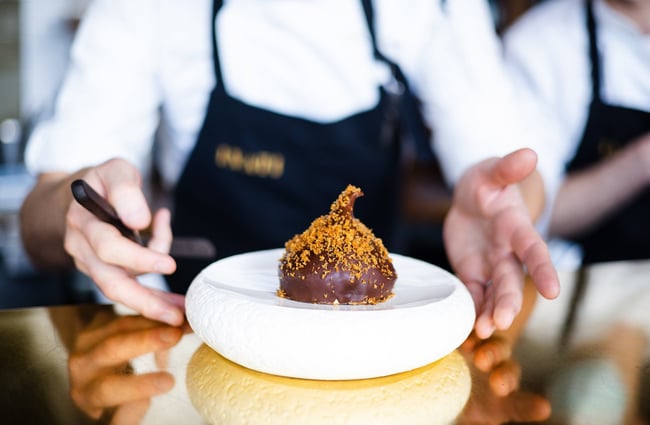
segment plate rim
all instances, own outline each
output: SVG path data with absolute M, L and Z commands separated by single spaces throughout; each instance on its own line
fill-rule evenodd
M 303 310 L 328 311 L 339 313 L 355 313 L 359 312 L 370 313 L 409 308 L 423 308 L 428 305 L 443 301 L 459 290 L 468 290 L 459 278 L 452 273 L 436 265 L 423 260 L 396 253 L 388 253 L 394 263 L 403 263 L 402 266 L 408 266 L 409 262 L 426 268 L 428 273 L 437 274 L 436 279 L 444 279 L 445 287 L 449 289 L 445 296 L 429 301 L 425 299 L 407 304 L 397 304 L 394 297 L 381 303 L 370 305 L 364 304 L 360 305 L 342 304 L 337 305 L 329 304 L 316 304 L 277 297 L 274 307 Z M 222 285 L 230 287 L 221 287 L 221 284 L 208 275 L 214 270 L 225 263 L 244 258 L 265 257 L 277 256 L 278 260 L 285 248 L 271 248 L 273 249 L 258 250 L 234 255 L 217 260 L 204 268 L 194 279 L 192 283 L 202 280 L 218 291 L 229 292 L 246 299 L 257 299 L 246 294 L 244 290 L 238 291 L 236 285 L 229 286 L 226 282 Z M 392 292 L 397 296 L 401 295 L 403 286 L 418 289 L 409 283 L 410 279 L 399 280 L 405 271 L 398 271 L 398 276 Z M 269 302 L 264 305 L 271 305 Z
M 228 295 L 215 297 L 213 291 L 219 291 L 212 285 L 206 284 L 202 277 L 207 267 L 192 282 L 186 296 L 186 314 L 191 327 L 201 340 L 223 356 L 238 364 L 260 372 L 303 379 L 336 380 L 367 379 L 411 370 L 437 360 L 457 348 L 470 334 L 475 318 L 474 304 L 466 287 L 458 278 L 445 270 L 424 261 L 403 256 L 440 270 L 452 277 L 450 285 L 454 288 L 450 295 L 439 302 L 428 302 L 414 308 L 394 308 L 355 310 L 300 308 L 282 308 L 276 303 L 263 303 L 253 299 L 245 299 L 231 290 Z M 327 353 L 334 365 L 324 361 L 323 353 Z M 273 250 L 252 251 L 259 255 L 265 251 L 279 251 Z M 366 353 L 375 353 L 370 359 Z M 374 314 L 357 314 L 361 311 Z M 423 335 L 422 326 L 427 330 Z

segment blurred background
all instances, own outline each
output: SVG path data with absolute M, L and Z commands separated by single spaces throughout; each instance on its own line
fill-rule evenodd
M 34 305 L 68 304 L 87 301 L 93 296 L 84 279 L 78 276 L 43 274 L 32 268 L 21 246 L 18 227 L 18 210 L 23 199 L 33 182 L 33 177 L 26 172 L 23 163 L 24 145 L 35 123 L 49 115 L 67 64 L 69 49 L 76 29 L 90 0 L 0 0 L 0 308 L 13 308 Z M 405 166 L 406 184 L 403 198 L 405 246 L 400 250 L 446 268 L 446 261 L 440 240 L 440 224 L 449 204 L 449 192 L 441 180 L 437 164 L 413 162 Z M 495 26 L 499 30 L 507 26 L 532 4 L 535 0 L 491 0 Z
M 25 142 L 34 124 L 49 114 L 67 63 L 69 49 L 75 30 L 89 0 L 0 0 L 0 308 L 73 303 L 83 299 L 85 291 L 74 287 L 74 280 L 71 276 L 45 275 L 33 270 L 22 248 L 19 237 L 17 213 L 23 198 L 33 183 L 33 178 L 26 173 L 22 160 Z

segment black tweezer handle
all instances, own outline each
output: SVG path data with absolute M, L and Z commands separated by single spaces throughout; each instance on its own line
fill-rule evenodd
M 128 227 L 122 222 L 114 208 L 86 182 L 82 178 L 72 182 L 71 187 L 72 193 L 77 202 L 93 214 L 99 219 L 117 228 L 123 236 L 139 244 L 144 246 L 144 243 L 138 233 Z

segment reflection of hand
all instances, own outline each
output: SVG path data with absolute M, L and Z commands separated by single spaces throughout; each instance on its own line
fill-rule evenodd
M 83 412 L 95 419 L 104 418 L 108 424 L 138 424 L 148 409 L 151 397 L 167 392 L 174 386 L 173 377 L 167 372 L 159 371 L 135 376 L 129 364 L 130 360 L 146 353 L 155 353 L 163 356 L 165 351 L 178 343 L 183 333 L 183 329 L 173 327 L 138 316 L 128 316 L 116 317 L 106 312 L 102 312 L 96 316 L 88 327 L 79 333 L 68 362 L 72 399 Z
M 444 227 L 445 244 L 451 264 L 472 295 L 477 309 L 476 332 L 485 339 L 496 329 L 504 330 L 508 328 L 521 308 L 524 276 L 524 265 L 542 296 L 553 298 L 559 293 L 559 281 L 546 245 L 534 226 L 526 199 L 533 200 L 540 204 L 543 197 L 543 185 L 541 181 L 529 180 L 535 183 L 533 194 L 539 195 L 540 201 L 523 192 L 518 185 L 533 175 L 537 158 L 534 152 L 528 149 L 522 149 L 499 159 L 488 159 L 469 169 L 459 181 L 455 189 L 452 205 L 445 220 Z
M 98 193 L 108 199 L 126 225 L 131 228 L 140 230 L 152 225 L 152 238 L 147 249 L 122 236 L 114 227 L 99 220 L 73 200 L 67 211 L 64 246 L 67 252 L 73 259 L 78 269 L 90 276 L 107 298 L 123 304 L 147 317 L 174 325 L 180 325 L 183 320 L 183 298 L 179 295 L 159 291 L 139 285 L 135 276 L 148 273 L 172 273 L 176 266 L 174 261 L 168 254 L 172 239 L 169 210 L 162 209 L 152 216 L 141 188 L 141 177 L 135 167 L 123 160 L 114 159 L 80 173 L 77 177 L 85 179 Z
M 549 403 L 546 399 L 539 395 L 519 390 L 521 371 L 520 366 L 511 356 L 512 348 L 510 342 L 506 338 L 495 335 L 486 340 L 481 340 L 473 335 L 461 346 L 461 351 L 464 355 L 472 371 L 472 391 L 466 407 L 457 422 L 458 425 L 497 425 L 514 421 L 519 422 L 533 422 L 546 420 L 550 415 L 551 408 Z

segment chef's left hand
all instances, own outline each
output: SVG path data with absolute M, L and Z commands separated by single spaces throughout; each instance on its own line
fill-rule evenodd
M 520 184 L 535 172 L 537 157 L 535 152 L 529 149 L 521 149 L 501 158 L 487 159 L 470 168 L 460 179 L 455 188 L 452 204 L 444 223 L 444 238 L 448 256 L 453 269 L 468 288 L 473 298 L 477 313 L 475 331 L 480 338 L 487 338 L 496 330 L 508 329 L 521 308 L 523 284 L 525 271 L 530 275 L 541 295 L 550 299 L 559 295 L 559 280 L 547 247 L 541 235 L 535 229 L 527 201 L 535 198 L 529 193 L 523 193 Z M 542 200 L 544 188 L 535 186 L 532 191 Z

